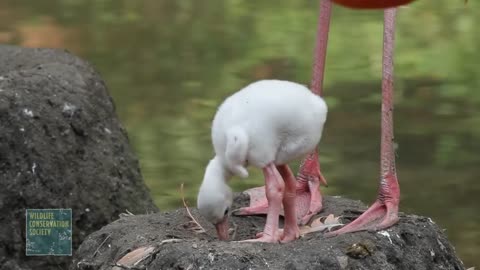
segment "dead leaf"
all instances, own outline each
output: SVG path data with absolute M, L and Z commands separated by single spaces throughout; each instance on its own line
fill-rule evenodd
M 320 217 L 316 219 L 315 219 L 311 222 L 310 227 L 315 227 L 319 226 L 324 225 L 321 220 L 321 217 Z
M 133 251 L 130 252 L 117 261 L 116 266 L 111 269 L 114 270 L 118 270 L 123 269 L 119 267 L 131 267 L 135 266 L 142 261 L 152 254 L 155 249 L 155 247 L 151 246 L 145 246 L 147 247 L 142 247 L 138 248 Z
M 322 217 L 313 220 L 310 226 L 302 226 L 300 229 L 300 233 L 302 237 L 306 234 L 314 232 L 328 230 L 329 232 L 332 228 L 343 225 L 344 224 L 339 221 L 340 216 L 336 217 L 332 214 L 331 214 L 327 216 L 323 222 L 321 221 Z
M 340 216 L 336 217 L 332 214 L 328 215 L 324 222 L 325 225 L 331 225 L 340 223 L 339 220 Z

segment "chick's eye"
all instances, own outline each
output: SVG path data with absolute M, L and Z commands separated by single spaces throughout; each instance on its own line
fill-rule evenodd
M 224 211 L 224 216 L 228 215 L 229 209 L 230 208 L 226 208 L 225 213 Z

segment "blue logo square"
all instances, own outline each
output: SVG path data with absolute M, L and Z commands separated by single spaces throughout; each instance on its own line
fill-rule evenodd
M 72 256 L 72 209 L 26 209 L 26 256 L 45 256 L 49 255 L 60 256 Z

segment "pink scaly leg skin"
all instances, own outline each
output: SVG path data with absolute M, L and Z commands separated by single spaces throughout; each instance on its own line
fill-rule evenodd
M 383 62 L 382 95 L 381 152 L 381 178 L 378 198 L 372 206 L 355 220 L 339 230 L 325 234 L 328 236 L 334 236 L 346 233 L 367 230 L 380 230 L 385 229 L 397 223 L 399 219 L 398 214 L 400 195 L 400 190 L 395 167 L 395 155 L 393 145 L 393 58 L 394 36 L 396 8 L 385 9 L 384 16 L 384 39 Z
M 282 165 L 277 167 L 277 168 L 285 182 L 285 191 L 283 199 L 284 210 L 285 214 L 285 221 L 284 225 L 283 234 L 281 237 L 281 242 L 284 243 L 289 242 L 295 240 L 299 238 L 300 232 L 299 228 L 297 224 L 296 209 L 296 205 L 295 201 L 296 195 L 296 181 L 294 176 L 288 165 Z
M 370 208 L 352 222 L 343 227 L 338 230 L 324 234 L 328 237 L 341 235 L 341 234 L 367 230 L 374 231 L 382 230 L 390 227 L 397 223 L 399 219 L 398 216 L 398 212 L 400 192 L 398 182 L 395 176 L 387 176 L 388 179 L 386 179 L 381 187 L 379 194 L 379 198 L 369 207 Z
M 266 196 L 269 204 L 266 222 L 263 233 L 259 238 L 242 241 L 243 242 L 259 242 L 278 243 L 281 239 L 278 231 L 279 217 L 283 198 L 283 194 L 285 189 L 285 184 L 279 172 L 274 164 L 270 164 L 262 169 L 265 177 L 266 187 Z
M 284 229 L 279 229 L 277 233 L 279 238 L 280 238 L 280 242 L 285 243 L 298 239 L 300 235 L 300 231 L 297 224 L 296 211 L 296 205 L 295 201 L 296 195 L 296 181 L 288 165 L 281 165 L 276 167 L 277 168 L 285 182 L 285 191 L 283 199 L 283 203 L 285 212 L 285 222 Z M 262 232 L 256 235 L 257 237 L 261 237 L 265 234 Z
M 308 155 L 301 164 L 295 187 L 296 198 L 295 203 L 296 216 L 298 224 L 303 225 L 309 222 L 314 215 L 321 211 L 322 207 L 322 198 L 319 187 L 322 182 L 326 186 L 326 182 L 320 171 L 317 151 Z M 250 197 L 250 203 L 249 207 L 243 207 L 234 212 L 235 215 L 255 215 L 266 214 L 268 210 L 268 201 L 265 195 L 265 186 L 250 189 L 245 191 Z M 283 210 L 279 214 L 284 215 Z
M 297 196 L 301 198 L 306 193 L 309 195 L 310 199 L 308 207 L 308 211 L 305 212 L 305 209 L 298 209 L 297 212 L 298 214 L 304 213 L 303 215 L 299 217 L 299 224 L 304 225 L 308 223 L 313 216 L 321 211 L 323 207 L 322 200 L 322 196 L 319 188 L 320 184 L 327 186 L 327 183 L 320 170 L 317 150 L 315 152 L 306 157 L 300 167 L 300 170 L 297 177 Z
M 297 224 L 296 211 L 296 182 L 294 177 L 288 165 L 281 165 L 276 167 L 277 168 L 285 182 L 285 192 L 283 198 L 283 203 L 285 214 L 285 222 L 284 229 L 279 229 L 277 233 L 279 238 L 280 238 L 280 242 L 285 243 L 298 239 L 300 235 L 300 231 Z M 261 232 L 256 235 L 256 237 L 261 237 L 265 234 Z

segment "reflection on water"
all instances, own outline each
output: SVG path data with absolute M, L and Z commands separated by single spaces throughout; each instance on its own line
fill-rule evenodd
M 128 129 L 131 140 L 139 156 L 144 176 L 158 205 L 163 209 L 180 206 L 179 183 L 185 182 L 189 202 L 193 205 L 204 167 L 212 156 L 209 133 L 210 122 L 216 108 L 223 98 L 252 81 L 263 78 L 277 78 L 309 83 L 317 10 L 316 1 L 273 1 L 117 0 L 91 1 L 59 0 L 42 1 L 30 0 L 2 0 L 0 4 L 0 42 L 27 46 L 64 47 L 91 61 L 103 75 L 116 102 L 118 113 Z M 480 21 L 480 3 L 471 1 L 466 8 L 461 1 L 438 0 L 433 1 L 418 1 L 410 7 L 401 9 L 398 15 L 397 47 L 395 60 L 396 78 L 395 140 L 398 145 L 397 160 L 402 192 L 402 209 L 406 212 L 430 216 L 445 228 L 467 266 L 480 265 L 480 260 L 475 256 L 480 249 L 480 221 L 477 195 L 480 190 L 479 170 L 480 156 L 480 69 L 477 61 L 480 36 L 476 34 L 476 27 Z M 368 202 L 373 201 L 377 188 L 379 165 L 379 139 L 382 12 L 351 11 L 335 7 L 329 45 L 325 92 L 330 111 L 320 150 L 323 170 L 330 184 L 325 194 L 341 194 Z M 235 190 L 262 184 L 261 173 L 253 170 L 247 181 L 234 180 Z

